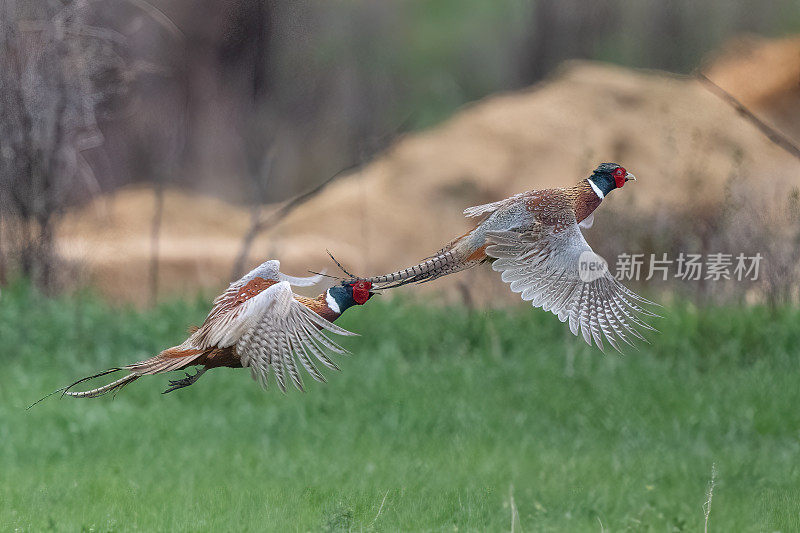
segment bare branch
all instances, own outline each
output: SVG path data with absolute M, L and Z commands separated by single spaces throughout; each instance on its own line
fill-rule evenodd
M 311 189 L 288 200 L 265 217 L 254 218 L 250 228 L 244 237 L 242 246 L 233 267 L 231 279 L 239 278 L 244 270 L 244 265 L 252 243 L 259 234 L 276 225 L 296 209 L 316 196 L 332 183 L 344 175 L 361 168 L 372 160 L 364 157 L 362 160 L 342 168 Z M 375 150 L 373 155 L 379 153 L 388 146 L 399 139 L 410 123 L 410 117 L 407 117 L 394 132 L 381 139 L 381 143 Z
M 719 86 L 700 71 L 696 71 L 696 76 L 701 83 L 711 92 L 732 106 L 736 111 L 753 124 L 772 142 L 786 151 L 800 160 L 800 149 L 794 142 L 781 132 L 766 123 L 758 117 L 735 97 Z
M 341 169 L 313 188 L 290 199 L 266 217 L 258 221 L 256 225 L 256 231 L 261 232 L 277 224 L 297 208 L 305 203 L 317 195 L 329 185 L 342 176 L 352 171 L 362 167 L 362 163 L 355 163 Z
M 161 25 L 182 42 L 184 42 L 186 38 L 182 30 L 173 22 L 171 18 L 158 8 L 145 0 L 125 0 L 129 3 L 138 7 L 144 11 L 155 21 Z
M 111 29 L 79 24 L 72 24 L 59 29 L 66 35 L 95 38 L 119 44 L 125 44 L 127 40 L 125 35 Z M 18 23 L 18 26 L 21 32 L 55 32 L 54 23 L 40 20 L 25 20 Z
M 32 11 L 18 8 L 15 2 L 0 3 L 0 116 L 0 149 L 4 156 L 0 160 L 0 216 L 3 220 L 3 268 L 6 272 L 14 266 L 44 289 L 53 288 L 59 274 L 57 253 L 55 245 L 57 221 L 69 204 L 82 196 L 96 194 L 100 187 L 81 151 L 102 146 L 103 138 L 96 121 L 97 106 L 103 99 L 124 91 L 130 63 L 129 52 L 124 46 L 125 36 L 111 28 L 88 24 L 89 8 L 87 0 L 77 0 L 69 3 L 45 3 L 44 10 L 34 10 L 41 18 L 20 20 Z
M 233 267 L 231 279 L 235 279 L 241 276 L 251 246 L 257 236 L 281 221 L 293 211 L 317 195 L 331 183 L 343 175 L 362 166 L 357 163 L 341 169 L 313 188 L 290 199 L 264 218 L 259 217 L 254 220 L 244 238 L 242 246 Z

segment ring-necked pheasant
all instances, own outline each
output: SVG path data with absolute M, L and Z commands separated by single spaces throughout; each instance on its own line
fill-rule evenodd
M 299 278 L 281 274 L 277 259 L 265 262 L 232 284 L 214 300 L 212 309 L 201 326 L 193 329 L 189 337 L 179 345 L 165 350 L 151 358 L 84 378 L 56 392 L 79 398 L 97 397 L 119 389 L 141 377 L 201 365 L 196 374 L 171 382 L 165 393 L 193 384 L 207 369 L 221 367 L 249 367 L 253 378 L 266 386 L 271 366 L 279 387 L 285 391 L 287 380 L 291 380 L 298 389 L 303 390 L 303 382 L 296 363 L 296 358 L 316 381 L 326 381 L 312 360 L 317 359 L 326 367 L 338 370 L 337 366 L 325 353 L 326 349 L 339 354 L 348 352 L 325 335 L 325 331 L 342 335 L 356 335 L 332 323 L 348 308 L 366 303 L 372 295 L 371 283 L 361 280 L 334 286 L 315 298 L 308 298 L 294 294 L 290 286 L 309 286 L 315 284 L 322 276 Z M 69 390 L 79 383 L 118 371 L 128 371 L 127 375 L 107 385 L 87 391 L 75 392 Z
M 556 315 L 562 322 L 567 321 L 573 334 L 581 334 L 589 345 L 592 339 L 603 350 L 602 337 L 618 350 L 618 339 L 633 345 L 632 337 L 644 340 L 637 328 L 653 329 L 636 315 L 657 316 L 638 304 L 653 304 L 627 289 L 610 274 L 604 261 L 592 252 L 579 227 L 591 227 L 594 211 L 609 193 L 636 178 L 617 163 L 602 163 L 590 176 L 572 187 L 528 191 L 500 201 L 468 208 L 463 213 L 468 217 L 485 217 L 474 229 L 451 242 L 437 253 L 414 266 L 385 275 L 363 278 L 381 289 L 392 288 L 409 283 L 430 281 L 471 267 L 486 261 L 491 261 L 493 270 L 501 272 L 502 281 L 510 284 L 511 290 L 521 294 L 522 299 Z

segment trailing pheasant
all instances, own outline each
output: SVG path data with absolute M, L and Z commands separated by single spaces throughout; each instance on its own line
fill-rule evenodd
M 180 345 L 166 349 L 154 357 L 84 378 L 56 392 L 79 398 L 97 397 L 119 389 L 145 375 L 150 375 L 202 365 L 195 374 L 171 382 L 165 393 L 193 384 L 208 369 L 220 367 L 249 367 L 253 378 L 266 387 L 271 366 L 279 387 L 285 392 L 287 379 L 303 391 L 303 383 L 295 357 L 316 381 L 326 381 L 312 359 L 316 359 L 328 368 L 338 370 L 338 366 L 325 354 L 325 349 L 338 354 L 348 353 L 325 335 L 325 331 L 342 335 L 356 335 L 331 323 L 350 307 L 365 304 L 372 295 L 371 283 L 361 280 L 334 286 L 315 298 L 308 298 L 294 294 L 290 286 L 309 286 L 318 282 L 322 275 L 304 278 L 291 277 L 280 272 L 277 259 L 265 262 L 232 284 L 214 300 L 212 309 L 200 328 L 192 328 L 190 336 Z M 127 375 L 102 387 L 80 392 L 69 391 L 77 384 L 118 371 L 128 371 Z
M 584 340 L 591 345 L 593 339 L 602 351 L 602 336 L 619 351 L 618 339 L 632 345 L 633 337 L 644 340 L 637 327 L 653 330 L 639 316 L 658 316 L 639 305 L 653 303 L 628 290 L 610 274 L 604 261 L 591 250 L 580 229 L 592 227 L 594 211 L 609 193 L 636 178 L 620 165 L 613 163 L 603 163 L 588 177 L 572 187 L 528 191 L 500 201 L 468 208 L 463 213 L 468 217 L 483 217 L 482 221 L 471 231 L 457 238 L 434 255 L 411 267 L 388 274 L 362 279 L 383 290 L 410 283 L 431 281 L 442 276 L 455 273 L 488 261 L 512 290 L 534 306 L 552 312 L 563 322 L 567 321 L 573 334 L 582 333 Z

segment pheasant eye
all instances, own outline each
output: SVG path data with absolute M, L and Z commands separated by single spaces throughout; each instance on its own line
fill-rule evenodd
M 359 281 L 353 285 L 353 299 L 357 304 L 362 305 L 369 299 L 370 296 L 371 282 Z
M 627 173 L 627 171 L 623 167 L 619 167 L 613 172 L 613 176 L 615 180 L 615 184 L 617 188 L 623 187 Z

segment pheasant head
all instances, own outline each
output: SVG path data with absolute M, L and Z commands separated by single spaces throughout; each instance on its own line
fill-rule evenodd
M 615 163 L 601 163 L 594 171 L 588 180 L 598 197 L 603 198 L 614 189 L 623 187 L 626 182 L 632 180 L 636 179 L 634 175 L 626 171 L 626 169 Z
M 328 290 L 328 294 L 335 302 L 337 309 L 341 312 L 354 305 L 364 305 L 375 293 L 371 292 L 372 286 L 370 282 L 363 280 L 349 280 L 343 282 L 339 285 L 332 287 Z

